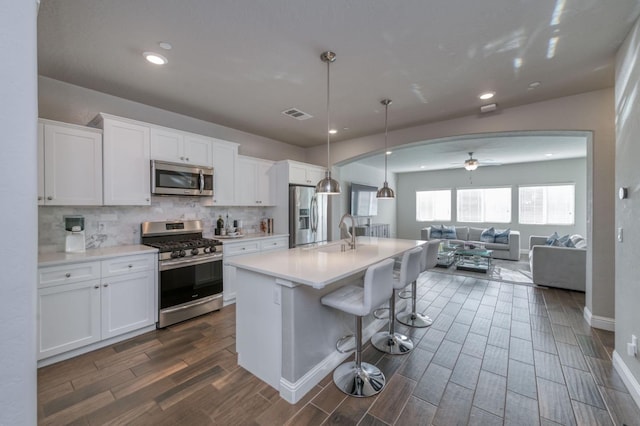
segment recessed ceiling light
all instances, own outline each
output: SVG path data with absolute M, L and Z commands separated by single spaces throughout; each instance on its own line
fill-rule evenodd
M 336 134 L 339 132 L 335 129 L 330 129 L 329 132 L 329 134 Z
M 495 92 L 487 92 L 479 95 L 479 98 L 482 100 L 487 100 L 493 98 L 495 94 Z
M 386 154 L 387 155 L 391 155 L 392 153 L 392 151 L 386 151 L 385 155 Z
M 540 86 L 541 84 L 541 82 L 539 81 L 535 81 L 530 83 L 529 83 L 528 87 L 531 89 L 534 89 Z
M 423 165 L 422 165 L 421 164 L 420 169 L 423 169 L 427 167 Z
M 158 65 L 163 65 L 167 63 L 168 61 L 165 57 L 159 54 L 152 52 L 144 52 L 143 55 L 147 61 L 148 61 L 153 64 Z
M 546 153 L 545 155 L 546 157 L 550 157 L 554 155 L 551 153 Z
M 168 50 L 172 49 L 172 45 L 170 43 L 166 42 L 159 42 L 158 45 L 163 49 Z

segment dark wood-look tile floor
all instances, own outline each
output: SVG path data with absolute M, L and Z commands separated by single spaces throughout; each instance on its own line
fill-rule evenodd
M 329 375 L 297 404 L 291 405 L 281 399 L 276 391 L 238 366 L 235 350 L 235 306 L 164 329 L 159 330 L 38 370 L 38 416 L 40 424 L 115 425 L 205 425 L 209 424 L 296 425 L 547 425 L 640 425 L 640 412 L 611 363 L 613 334 L 589 328 L 583 320 L 584 293 L 496 282 L 434 272 L 421 274 L 418 285 L 419 309 L 435 319 L 430 328 L 412 329 L 398 325 L 398 331 L 411 335 L 417 347 L 411 354 L 396 356 L 382 354 L 369 344 L 365 348 L 363 359 L 379 366 L 387 377 L 387 388 L 377 396 L 363 399 L 348 398 L 334 386 Z

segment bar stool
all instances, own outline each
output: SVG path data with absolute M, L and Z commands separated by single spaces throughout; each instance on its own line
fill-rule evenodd
M 403 312 L 398 314 L 396 318 L 399 322 L 405 325 L 416 328 L 423 328 L 432 325 L 433 321 L 430 317 L 416 312 L 417 296 L 417 275 L 415 280 L 411 282 L 410 296 L 412 300 L 412 307 L 411 312 Z M 423 245 L 422 254 L 420 261 L 420 273 L 426 271 L 429 267 L 433 267 L 435 265 L 429 265 L 429 259 L 431 254 L 430 250 L 433 250 L 433 246 L 437 248 L 439 241 L 435 244 L 428 244 Z M 399 296 L 403 298 L 409 298 L 402 295 Z
M 392 295 L 389 301 L 389 330 L 375 333 L 371 340 L 372 344 L 379 350 L 391 354 L 405 354 L 410 352 L 414 346 L 413 342 L 405 335 L 395 332 L 395 303 L 397 291 L 402 289 L 415 280 L 416 280 L 420 272 L 420 268 L 422 252 L 422 247 L 417 247 L 406 252 L 402 258 L 400 273 L 399 278 L 393 280 L 393 290 Z
M 368 315 L 377 307 L 390 297 L 392 293 L 392 279 L 393 259 L 389 259 L 368 267 L 364 277 L 364 287 L 353 285 L 347 285 L 320 298 L 322 304 L 356 316 L 355 339 L 355 361 L 343 363 L 334 370 L 333 377 L 334 382 L 341 391 L 349 395 L 357 397 L 367 397 L 377 394 L 384 388 L 386 380 L 383 374 L 376 366 L 362 361 L 362 317 Z

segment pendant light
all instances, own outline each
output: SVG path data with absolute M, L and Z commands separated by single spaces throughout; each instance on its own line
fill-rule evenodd
M 474 152 L 469 152 L 469 154 L 470 158 L 466 160 L 464 164 L 464 168 L 469 171 L 472 171 L 477 169 L 479 165 L 479 164 L 478 160 L 472 157 L 473 153 Z
M 321 54 L 321 60 L 327 63 L 327 166 L 326 177 L 318 182 L 316 186 L 316 193 L 326 194 L 331 195 L 340 194 L 341 191 L 339 182 L 331 178 L 330 147 L 330 107 L 330 63 L 334 62 L 336 58 L 336 53 L 329 51 L 327 51 Z
M 381 104 L 385 106 L 385 150 L 384 154 L 385 164 L 385 178 L 383 186 L 377 192 L 376 197 L 380 199 L 391 199 L 395 197 L 394 192 L 388 185 L 387 178 L 387 155 L 388 157 L 387 148 L 388 122 L 388 106 L 393 102 L 389 99 L 385 99 L 381 101 Z

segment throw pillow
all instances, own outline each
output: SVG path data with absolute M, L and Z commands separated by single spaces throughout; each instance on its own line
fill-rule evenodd
M 548 237 L 545 243 L 547 245 L 553 246 L 558 238 L 559 238 L 559 236 L 556 231 L 550 236 Z
M 482 242 L 489 243 L 493 243 L 495 240 L 495 229 L 492 227 L 483 230 L 480 236 L 480 241 Z
M 575 234 L 570 237 L 570 240 L 575 248 L 586 248 L 586 241 L 582 236 L 578 234 Z
M 442 228 L 439 226 L 431 226 L 430 229 L 430 239 L 438 239 L 442 238 Z
M 567 245 L 567 241 L 569 241 L 569 235 L 567 234 L 555 240 L 553 244 L 551 245 L 562 247 L 566 247 Z
M 446 226 L 442 225 L 442 238 L 447 239 L 456 239 L 457 235 L 456 230 L 454 226 Z
M 495 243 L 506 244 L 510 243 L 509 242 L 510 228 L 505 229 L 507 230 L 501 231 L 496 231 L 495 236 Z

